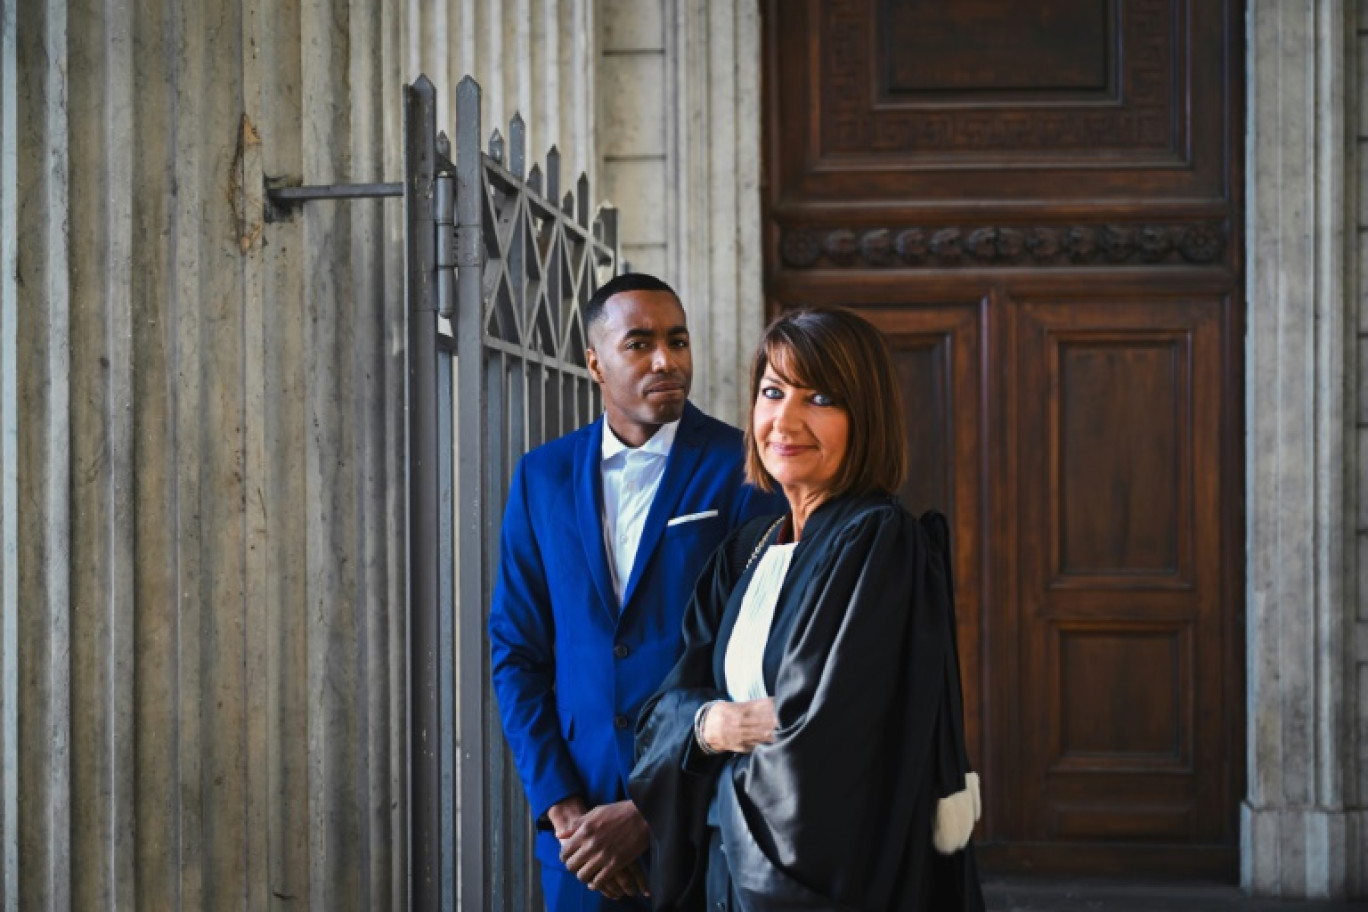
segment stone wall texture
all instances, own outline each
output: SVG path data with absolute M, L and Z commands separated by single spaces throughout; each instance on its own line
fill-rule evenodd
M 594 168 L 594 0 L 115 0 L 0 0 L 0 532 L 0 909 L 374 909 L 403 907 L 407 887 L 403 467 L 403 322 L 387 304 L 403 298 L 399 201 L 310 202 L 285 221 L 264 220 L 266 180 L 311 184 L 400 180 L 400 86 L 425 71 L 438 87 L 439 125 L 452 125 L 455 82 L 469 72 L 484 84 L 486 130 L 523 110 L 536 160 L 553 140 L 561 145 L 566 181 Z

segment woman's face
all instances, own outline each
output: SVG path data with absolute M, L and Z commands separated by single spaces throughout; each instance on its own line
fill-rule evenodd
M 789 385 L 768 368 L 762 378 L 752 417 L 752 430 L 761 461 L 767 471 L 783 488 L 791 501 L 796 497 L 808 498 L 829 491 L 843 464 L 849 437 L 849 415 L 822 391 Z

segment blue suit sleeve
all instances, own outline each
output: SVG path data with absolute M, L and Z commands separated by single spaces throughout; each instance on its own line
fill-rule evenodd
M 499 569 L 492 601 L 489 623 L 492 680 L 500 711 L 503 728 L 535 818 L 541 818 L 552 805 L 572 795 L 586 793 L 559 728 L 555 691 L 555 627 L 544 565 L 531 523 L 524 459 L 515 472 L 502 526 Z

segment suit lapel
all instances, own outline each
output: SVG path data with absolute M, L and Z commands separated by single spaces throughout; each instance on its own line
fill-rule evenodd
M 641 576 L 655 551 L 667 522 L 673 514 L 687 483 L 692 476 L 703 452 L 702 413 L 686 402 L 684 414 L 667 460 L 666 467 L 646 519 L 630 577 L 623 591 L 623 608 L 631 604 L 632 598 Z
M 604 420 L 602 416 L 591 427 L 590 433 L 581 436 L 575 446 L 575 506 L 581 542 L 585 554 L 586 564 L 603 608 L 616 625 L 618 614 L 618 605 L 607 561 L 602 524 L 601 442 Z

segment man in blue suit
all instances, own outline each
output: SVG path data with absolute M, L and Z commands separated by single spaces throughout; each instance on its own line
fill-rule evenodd
M 624 274 L 602 286 L 584 309 L 588 370 L 602 391 L 605 414 L 593 423 L 524 455 L 513 477 L 502 530 L 500 566 L 489 621 L 492 675 L 505 732 L 537 823 L 536 854 L 542 865 L 544 892 L 551 912 L 646 908 L 643 864 L 650 832 L 624 788 L 633 763 L 633 732 L 637 713 L 679 656 L 683 612 L 701 566 L 731 530 L 755 514 L 782 512 L 782 503 L 744 484 L 742 434 L 687 403 L 693 367 L 683 306 L 667 283 L 643 274 Z

